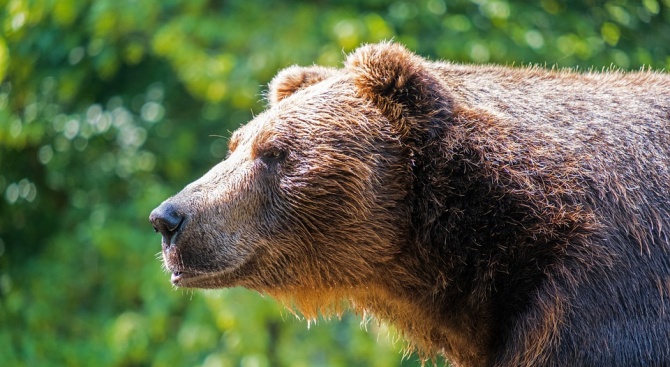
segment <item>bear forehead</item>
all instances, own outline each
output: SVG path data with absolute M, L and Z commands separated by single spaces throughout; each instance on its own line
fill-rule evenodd
M 252 143 L 273 139 L 280 135 L 298 132 L 307 133 L 323 133 L 329 131 L 338 132 L 332 129 L 334 124 L 359 124 L 364 113 L 361 108 L 365 101 L 356 96 L 353 84 L 344 78 L 333 77 L 299 91 L 260 114 L 248 123 L 233 133 L 230 140 L 232 145 Z
M 360 98 L 358 98 L 352 76 L 345 72 L 341 72 L 314 84 L 298 90 L 294 93 L 273 105 L 262 114 L 269 115 L 271 120 L 278 119 L 290 120 L 297 119 L 301 120 L 309 116 L 316 118 L 331 117 L 330 114 L 334 111 L 341 113 L 354 106 L 360 107 Z M 352 114 L 360 111 L 351 110 Z

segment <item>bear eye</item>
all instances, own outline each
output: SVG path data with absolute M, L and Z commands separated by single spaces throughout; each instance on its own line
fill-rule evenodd
M 261 159 L 267 163 L 275 163 L 284 159 L 287 153 L 283 150 L 275 147 L 273 147 L 264 151 L 261 155 Z

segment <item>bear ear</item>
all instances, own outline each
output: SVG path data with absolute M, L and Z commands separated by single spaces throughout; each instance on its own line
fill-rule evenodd
M 337 69 L 318 66 L 304 67 L 293 65 L 279 72 L 272 80 L 269 84 L 268 99 L 271 106 L 275 105 L 280 101 L 291 95 L 297 91 L 319 82 L 335 74 Z
M 430 70 L 430 63 L 424 59 L 414 54 L 401 45 L 387 42 L 362 46 L 349 55 L 345 63 L 345 68 L 353 74 L 355 84 L 359 94 L 363 97 L 373 102 L 391 122 L 396 124 L 396 128 L 401 137 L 407 137 L 412 130 L 418 129 L 427 132 L 440 118 L 443 122 L 451 118 L 452 102 L 442 83 L 434 72 Z

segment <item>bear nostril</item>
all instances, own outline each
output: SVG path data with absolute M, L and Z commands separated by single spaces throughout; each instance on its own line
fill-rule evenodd
M 149 218 L 155 231 L 161 233 L 165 238 L 169 242 L 172 237 L 177 233 L 178 233 L 184 220 L 184 215 L 179 214 L 175 205 L 165 202 L 152 211 Z

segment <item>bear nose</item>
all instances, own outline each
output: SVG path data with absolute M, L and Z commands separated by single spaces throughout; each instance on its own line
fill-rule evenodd
M 152 211 L 149 218 L 156 232 L 160 232 L 168 244 L 176 233 L 178 233 L 184 221 L 184 216 L 178 213 L 176 206 L 169 202 L 165 202 Z

